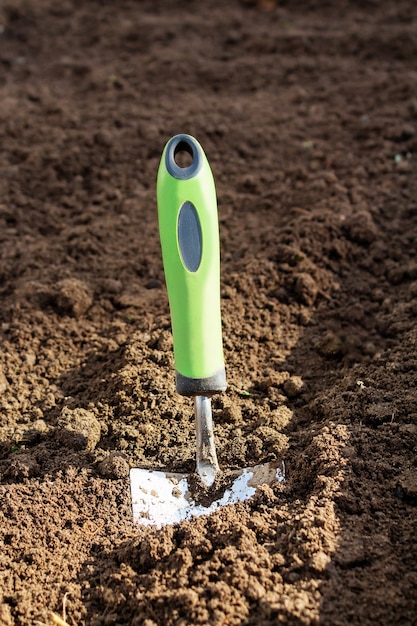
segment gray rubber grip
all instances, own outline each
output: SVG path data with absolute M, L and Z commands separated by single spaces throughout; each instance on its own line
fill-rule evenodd
M 177 371 L 176 374 L 176 389 L 179 394 L 186 396 L 197 396 L 204 395 L 209 396 L 226 390 L 227 386 L 225 370 L 224 367 L 209 378 L 197 379 L 191 378 L 184 376 Z

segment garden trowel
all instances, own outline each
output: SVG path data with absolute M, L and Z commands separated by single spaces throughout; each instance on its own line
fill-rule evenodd
M 224 391 L 227 387 L 223 354 L 220 303 L 220 266 L 219 235 L 216 194 L 213 176 L 207 158 L 200 145 L 192 136 L 181 134 L 170 138 L 163 152 L 157 178 L 158 216 L 163 262 L 171 315 L 177 393 L 194 398 L 196 427 L 196 474 L 190 475 L 134 468 L 130 473 L 134 523 L 161 526 L 211 512 L 221 506 L 249 498 L 255 494 L 257 485 L 284 479 L 282 471 L 273 464 L 260 465 L 235 472 L 220 472 L 215 448 L 210 396 Z

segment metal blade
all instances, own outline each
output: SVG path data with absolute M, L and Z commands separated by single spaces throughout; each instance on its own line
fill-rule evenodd
M 251 498 L 256 492 L 258 486 L 275 482 L 283 482 L 285 478 L 285 468 L 283 462 L 281 467 L 277 467 L 277 463 L 267 463 L 238 471 L 232 475 L 232 480 L 223 491 L 214 490 L 214 499 L 208 504 L 197 502 L 192 493 L 192 485 L 195 481 L 195 476 L 134 468 L 130 472 L 131 493 L 134 524 L 160 527 L 196 517 L 209 514 L 221 507 Z M 207 491 L 205 500 L 207 502 Z

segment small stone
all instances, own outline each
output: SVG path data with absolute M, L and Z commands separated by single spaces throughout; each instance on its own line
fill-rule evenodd
M 61 416 L 58 421 L 58 426 L 57 435 L 62 444 L 77 450 L 86 450 L 90 451 L 94 449 L 100 441 L 101 433 L 101 428 L 100 423 L 92 412 L 81 408 L 71 409 L 64 407 L 62 411 Z
M 300 395 L 304 388 L 304 384 L 300 376 L 292 376 L 284 383 L 283 387 L 285 394 L 290 398 L 294 398 Z

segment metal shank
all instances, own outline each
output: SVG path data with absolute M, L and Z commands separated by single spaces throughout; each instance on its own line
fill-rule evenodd
M 197 440 L 196 463 L 198 473 L 203 483 L 208 487 L 212 486 L 219 471 L 219 467 L 215 448 L 213 427 L 211 405 L 211 399 L 206 396 L 195 396 L 196 435 Z

